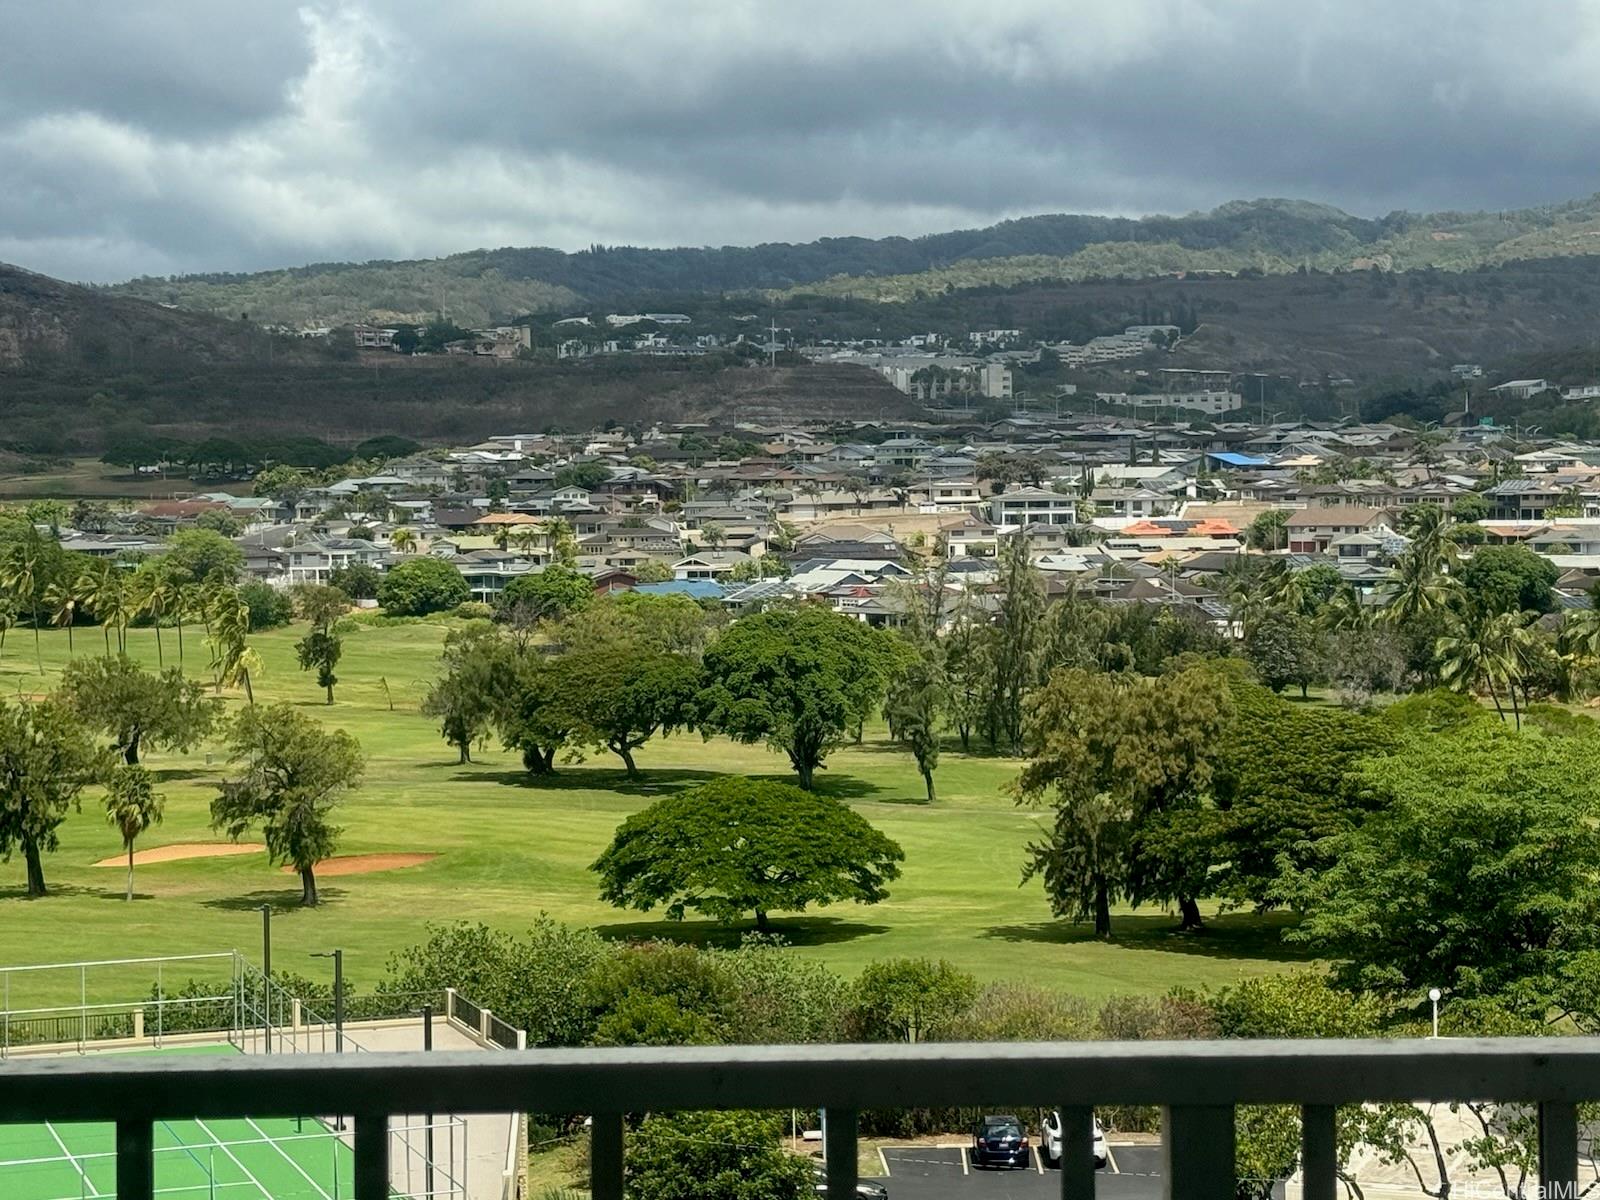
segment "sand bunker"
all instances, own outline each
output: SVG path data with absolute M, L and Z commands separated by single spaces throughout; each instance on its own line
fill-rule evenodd
M 435 859 L 438 855 L 430 853 L 382 853 L 376 854 L 337 856 L 318 863 L 314 873 L 320 878 L 371 873 L 422 865 Z M 293 866 L 285 866 L 279 869 L 285 873 L 295 873 Z
M 194 843 L 190 844 L 174 844 L 135 851 L 134 862 L 136 866 L 191 859 L 235 856 L 259 853 L 265 851 L 266 847 L 258 843 Z M 97 867 L 127 867 L 127 857 L 124 853 L 97 861 L 93 865 Z

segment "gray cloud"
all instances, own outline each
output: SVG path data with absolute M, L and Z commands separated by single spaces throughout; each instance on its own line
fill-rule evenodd
M 1600 189 L 1591 150 L 1600 127 L 1600 0 L 1508 6 L 1434 0 L 1398 5 L 1367 0 L 1122 0 L 1066 5 L 1058 0 L 756 3 L 733 0 L 590 0 L 583 4 L 329 0 L 300 7 L 193 0 L 115 7 L 78 0 L 0 0 L 0 258 L 72 278 L 110 280 L 136 273 L 249 269 L 327 259 L 438 255 L 489 244 L 714 244 L 933 231 L 1037 211 L 1181 212 L 1238 197 L 1282 195 L 1327 201 L 1370 216 L 1394 208 L 1490 208 L 1558 200 Z

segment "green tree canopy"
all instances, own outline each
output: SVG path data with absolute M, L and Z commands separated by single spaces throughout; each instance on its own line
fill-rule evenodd
M 182 582 L 196 582 L 204 580 L 219 572 L 231 580 L 243 565 L 244 559 L 242 550 L 230 540 L 214 530 L 194 528 L 177 531 L 169 540 L 163 563 Z
M 1554 585 L 1561 574 L 1555 565 L 1526 546 L 1518 545 L 1479 546 L 1461 568 L 1458 576 L 1463 592 L 1475 605 L 1492 614 L 1523 611 L 1546 613 L 1554 610 Z
M 58 829 L 86 786 L 103 778 L 108 768 L 107 756 L 93 748 L 89 734 L 70 709 L 49 700 L 37 703 L 0 703 L 0 860 L 8 861 L 19 848 L 25 858 L 28 895 L 41 896 L 46 893 L 41 857 L 59 847 Z
M 1265 909 L 1276 902 L 1275 886 L 1283 865 L 1311 871 L 1327 865 L 1327 839 L 1352 829 L 1383 803 L 1358 769 L 1368 759 L 1392 751 L 1398 740 L 1392 723 L 1364 713 L 1292 704 L 1256 685 L 1240 681 L 1232 685 L 1234 716 L 1213 757 L 1211 787 L 1215 808 L 1201 819 L 1212 840 L 1211 858 L 1218 865 L 1210 886 L 1233 903 Z
M 1459 997 L 1514 997 L 1541 1014 L 1559 1001 L 1567 977 L 1600 959 L 1600 896 L 1593 885 L 1600 868 L 1600 792 L 1600 738 L 1551 736 L 1475 722 L 1428 736 L 1411 737 L 1397 753 L 1367 761 L 1360 772 L 1382 805 L 1363 822 L 1319 847 L 1325 867 L 1294 872 L 1282 884 L 1280 895 L 1305 915 L 1287 937 L 1334 961 L 1335 977 L 1349 987 L 1409 1001 L 1432 985 Z M 1592 1013 L 1598 1006 L 1592 996 L 1583 1002 Z
M 818 605 L 776 608 L 738 620 L 705 652 L 706 687 L 701 698 L 703 727 L 743 742 L 765 741 L 788 755 L 803 788 L 811 788 L 815 772 L 852 722 L 866 718 L 881 700 L 900 650 L 890 636 Z
M 104 732 L 113 739 L 113 747 L 129 765 L 138 765 L 142 749 L 188 751 L 207 737 L 221 713 L 221 701 L 206 697 L 201 683 L 184 677 L 177 667 L 156 674 L 147 671 L 123 655 L 115 658 L 81 658 L 69 661 L 62 674 L 61 699 L 87 728 Z
M 699 664 L 684 655 L 633 649 L 623 643 L 614 650 L 601 648 L 567 652 L 556 663 L 560 701 L 569 715 L 570 738 L 575 745 L 607 749 L 620 757 L 630 778 L 638 775 L 633 752 L 658 733 L 666 734 L 694 724 L 701 674 Z
M 1093 920 L 1097 936 L 1110 937 L 1110 905 L 1115 899 L 1176 901 L 1186 927 L 1200 923 L 1196 900 L 1207 886 L 1208 863 L 1186 839 L 1173 839 L 1168 832 L 1171 823 L 1200 806 L 1231 711 L 1231 700 L 1221 677 L 1209 670 L 1193 668 L 1157 679 L 1062 669 L 1030 699 L 1026 745 L 1031 759 L 1014 785 L 1020 804 L 1050 803 L 1055 816 L 1045 837 L 1030 844 L 1023 878 L 1041 877 L 1053 911 L 1073 921 Z
M 595 597 L 593 580 L 569 565 L 553 561 L 541 571 L 520 576 L 510 580 L 500 594 L 498 604 L 502 612 L 521 610 L 537 620 L 558 620 L 588 605 Z
M 330 574 L 329 583 L 352 599 L 376 599 L 385 576 L 377 567 L 367 563 L 357 563 L 334 571 Z
M 943 959 L 902 958 L 870 962 L 857 979 L 853 992 L 850 1022 L 857 1037 L 864 1040 L 918 1042 L 941 1036 L 971 1008 L 979 996 L 976 978 Z
M 488 621 L 476 621 L 453 630 L 446 636 L 443 659 L 444 673 L 430 684 L 419 711 L 439 720 L 443 738 L 458 751 L 458 763 L 470 763 L 472 747 L 482 740 L 495 715 L 497 692 L 497 664 L 507 650 Z
M 220 782 L 218 796 L 211 803 L 212 824 L 235 840 L 256 826 L 261 826 L 271 862 L 291 865 L 302 878 L 302 904 L 315 907 L 319 900 L 314 873 L 315 865 L 333 853 L 341 830 L 332 822 L 332 811 L 345 792 L 358 785 L 364 769 L 358 742 L 343 730 L 330 731 L 286 702 L 268 707 L 247 706 L 234 717 L 226 734 L 231 763 L 240 769 L 237 777 Z
M 902 849 L 843 803 L 779 783 L 727 777 L 663 798 L 626 820 L 593 868 L 602 880 L 601 897 L 615 905 L 647 911 L 664 904 L 669 919 L 680 920 L 691 910 L 727 923 L 753 912 L 759 929 L 766 929 L 769 911 L 803 912 L 808 906 L 847 901 L 870 904 L 883 900 L 904 856 Z
M 627 1140 L 625 1191 L 630 1200 L 797 1200 L 813 1200 L 813 1170 L 808 1161 L 789 1152 L 782 1144 L 783 1126 L 781 1114 L 729 1111 L 649 1115 Z
M 471 599 L 471 591 L 465 579 L 453 565 L 440 559 L 420 555 L 399 563 L 385 574 L 377 598 L 385 613 L 397 616 L 420 616 L 438 612 L 446 612 Z
M 248 629 L 252 632 L 282 627 L 290 623 L 293 618 L 293 605 L 288 593 L 261 582 L 251 581 L 238 587 L 238 596 L 248 608 Z
M 1304 697 L 1310 684 L 1320 678 L 1324 666 L 1320 630 L 1310 618 L 1280 609 L 1270 609 L 1247 624 L 1244 645 L 1245 656 L 1264 685 L 1274 692 L 1280 692 L 1287 686 L 1297 686 Z

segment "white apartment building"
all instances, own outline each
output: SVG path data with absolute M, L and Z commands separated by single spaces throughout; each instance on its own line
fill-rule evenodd
M 1077 517 L 1077 501 L 1075 496 L 1058 493 L 1039 488 L 1014 485 L 990 500 L 990 519 L 995 525 L 1010 526 L 1037 524 L 1075 524 Z

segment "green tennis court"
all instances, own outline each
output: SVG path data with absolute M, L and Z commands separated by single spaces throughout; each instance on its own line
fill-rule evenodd
M 158 1122 L 154 1129 L 156 1194 L 180 1200 L 340 1200 L 353 1196 L 353 1153 L 348 1145 L 317 1119 L 189 1120 Z M 9 1200 L 106 1200 L 115 1196 L 115 1138 L 112 1124 L 0 1125 L 0 1197 Z M 233 1047 L 217 1046 L 158 1052 L 232 1054 Z

